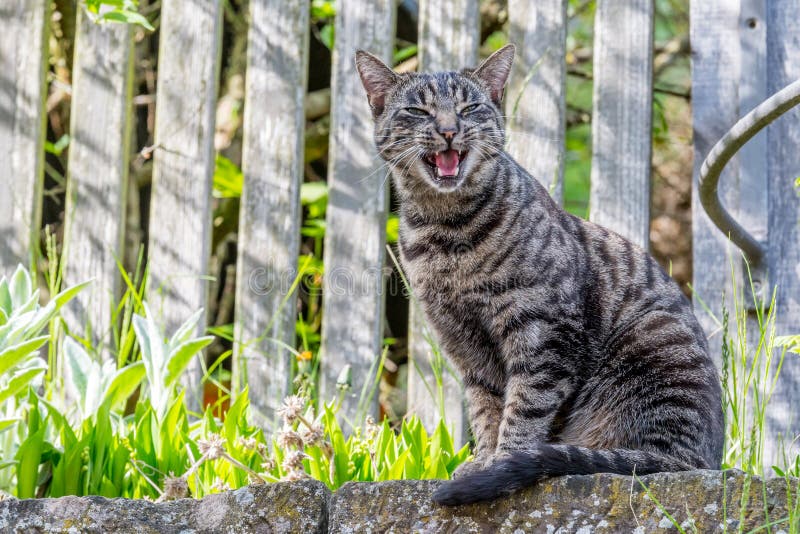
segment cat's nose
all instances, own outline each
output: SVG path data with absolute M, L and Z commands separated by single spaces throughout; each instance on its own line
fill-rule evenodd
M 456 127 L 452 126 L 439 126 L 438 131 L 448 142 L 453 140 L 453 138 L 458 131 Z

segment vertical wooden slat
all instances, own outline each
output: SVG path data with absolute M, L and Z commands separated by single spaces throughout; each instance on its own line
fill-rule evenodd
M 800 200 L 793 183 L 800 174 L 800 109 L 794 108 L 771 125 L 768 130 L 769 228 L 768 255 L 771 280 L 777 288 L 777 329 L 779 334 L 800 334 Z M 767 3 L 767 67 L 768 91 L 771 95 L 800 77 L 800 4 L 795 0 L 776 0 Z M 776 462 L 779 436 L 784 446 L 788 446 L 800 432 L 800 360 L 796 355 L 787 354 L 767 416 L 767 427 L 772 455 L 765 459 Z M 795 440 L 792 444 L 792 453 L 787 456 L 791 459 L 800 451 L 800 444 Z
M 373 127 L 367 100 L 355 69 L 354 54 L 359 47 L 367 50 L 390 62 L 394 37 L 395 5 L 394 0 L 348 0 L 337 5 L 336 40 L 333 58 L 332 101 L 328 203 L 324 261 L 325 267 L 321 357 L 320 400 L 325 401 L 337 397 L 336 379 L 347 364 L 351 366 L 352 386 L 343 399 L 342 408 L 344 415 L 353 419 L 357 411 L 360 392 L 365 381 L 370 380 L 369 369 L 380 353 L 384 310 L 383 278 L 385 231 L 388 185 L 385 171 L 375 172 L 380 165 L 372 138 Z M 377 397 L 365 411 L 375 416 L 377 409 Z
M 244 372 L 254 415 L 262 425 L 271 422 L 276 408 L 289 389 L 291 377 L 291 354 L 273 340 L 293 346 L 296 308 L 294 295 L 287 299 L 287 293 L 297 273 L 301 216 L 299 192 L 303 179 L 304 125 L 304 102 L 307 72 L 309 8 L 304 0 L 251 0 L 243 144 L 244 189 L 241 202 L 236 303 L 236 373 Z
M 47 46 L 49 15 L 49 2 L 42 0 L 9 0 L 0 5 L 0 19 L 4 22 L 0 34 L 0 158 L 3 162 L 0 166 L 0 273 L 10 275 L 18 262 L 32 267 L 38 244 L 44 159 L 45 117 L 44 102 L 46 93 L 45 76 L 47 61 Z
M 741 0 L 739 23 L 740 60 L 738 96 L 739 116 L 743 116 L 768 97 L 767 91 L 766 8 L 764 0 Z M 756 239 L 765 240 L 767 236 L 767 189 L 766 185 L 767 165 L 767 134 L 763 130 L 741 148 L 738 154 L 740 191 L 738 220 Z
M 566 71 L 565 62 L 567 17 L 566 12 L 567 0 L 545 0 L 534 2 L 523 0 L 509 0 L 509 41 L 517 46 L 517 53 L 506 96 L 508 151 L 523 167 L 542 183 L 559 203 L 563 201 Z
M 649 246 L 649 218 L 651 149 L 653 22 L 653 0 L 598 0 L 595 20 L 593 118 L 592 128 L 593 150 L 591 178 L 590 219 L 619 233 L 644 249 Z
M 80 9 L 78 15 L 73 81 L 68 189 L 65 213 L 65 249 L 66 259 L 65 284 L 70 285 L 94 278 L 94 283 L 68 306 L 65 316 L 71 331 L 92 335 L 94 346 L 100 348 L 109 341 L 112 312 L 120 291 L 120 278 L 116 261 L 123 259 L 127 185 L 129 164 L 131 97 L 133 69 L 132 27 L 124 24 L 96 24 Z
M 218 79 L 221 30 L 221 0 L 173 0 L 162 3 L 155 131 L 155 155 L 149 233 L 150 279 L 148 283 L 149 298 L 170 332 L 197 310 L 206 306 L 208 264 L 211 232 L 211 190 L 215 159 L 213 142 Z M 190 393 L 187 397 L 195 408 L 200 404 L 201 362 L 195 358 L 184 376 L 183 383 Z M 197 335 L 205 329 L 204 317 L 199 323 Z
M 424 315 L 412 301 L 409 320 L 409 355 L 411 362 L 409 371 L 408 400 L 408 411 L 419 415 L 427 429 L 432 431 L 443 415 L 456 440 L 466 439 L 467 422 L 464 412 L 463 394 L 460 381 L 443 361 L 438 365 L 442 369 L 441 384 L 441 401 L 445 404 L 440 407 L 439 385 L 432 367 L 432 359 L 437 357 L 428 340 L 434 333 L 426 328 Z M 419 71 L 457 70 L 477 65 L 480 36 L 480 21 L 479 2 L 475 0 L 455 0 L 451 2 L 441 2 L 434 0 L 424 0 L 420 2 L 419 25 Z
M 739 118 L 739 82 L 742 75 L 739 35 L 739 1 L 715 0 L 704 2 L 692 2 L 690 14 L 690 34 L 692 53 L 692 97 L 694 154 L 692 202 L 693 244 L 693 287 L 695 294 L 695 312 L 707 334 L 711 335 L 709 343 L 718 365 L 721 365 L 720 340 L 718 323 L 697 302 L 701 298 L 709 307 L 714 316 L 721 317 L 722 297 L 731 286 L 727 238 L 708 218 L 699 200 L 697 182 L 703 160 L 713 146 Z M 739 158 L 734 158 L 726 167 L 720 179 L 719 190 L 724 204 L 734 216 L 738 216 L 739 196 Z M 738 260 L 733 266 L 739 269 Z

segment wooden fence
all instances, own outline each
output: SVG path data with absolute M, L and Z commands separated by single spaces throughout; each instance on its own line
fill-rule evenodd
M 249 386 L 256 415 L 268 421 L 289 386 L 290 354 L 273 341 L 294 342 L 294 305 L 285 295 L 297 269 L 300 216 L 299 189 L 303 179 L 304 102 L 308 57 L 309 8 L 305 0 L 251 0 L 243 148 L 244 191 L 241 205 L 235 318 L 235 370 Z M 396 6 L 394 0 L 341 0 L 338 5 L 333 63 L 329 182 L 320 381 L 322 396 L 334 396 L 337 377 L 344 366 L 351 365 L 353 390 L 344 400 L 345 413 L 354 414 L 359 390 L 382 347 L 385 270 L 385 226 L 389 191 L 371 142 L 371 119 L 353 63 L 354 50 L 364 47 L 389 61 L 392 52 Z M 149 261 L 152 275 L 148 296 L 171 328 L 206 302 L 211 217 L 210 202 L 214 160 L 213 141 L 221 33 L 221 0 L 164 0 L 161 18 Z M 119 294 L 121 284 L 115 262 L 122 254 L 131 124 L 132 31 L 123 25 L 95 25 L 80 16 L 75 52 L 66 231 L 66 283 L 95 278 L 95 285 L 70 312 L 77 325 L 89 323 L 97 334 L 109 330 L 109 305 Z M 594 47 L 594 104 L 592 124 L 591 218 L 649 247 L 654 0 L 597 0 Z M 800 2 L 747 0 L 707 0 L 691 3 L 695 178 L 703 157 L 732 124 L 759 101 L 800 76 Z M 28 263 L 37 244 L 43 173 L 44 107 L 49 1 L 6 0 L 0 8 L 4 28 L 0 41 L 0 269 L 6 273 L 18 262 Z M 564 160 L 567 0 L 509 0 L 510 40 L 518 45 L 518 55 L 507 94 L 517 109 L 510 123 L 510 152 L 561 200 Z M 778 333 L 800 332 L 800 206 L 792 184 L 800 172 L 800 111 L 794 110 L 752 141 L 722 179 L 725 204 L 747 227 L 768 243 L 770 281 L 778 287 Z M 478 62 L 479 0 L 419 1 L 419 58 L 422 69 L 453 69 Z M 443 410 L 459 435 L 466 434 L 457 379 L 445 377 L 443 407 L 429 391 L 440 363 L 429 345 L 423 318 L 411 307 L 410 355 L 421 373 L 410 372 L 409 407 L 430 424 Z M 710 224 L 694 198 L 694 289 L 719 313 L 720 297 L 730 284 L 729 252 L 724 235 Z M 786 361 L 768 426 L 774 434 L 800 430 L 800 360 Z M 698 312 L 716 350 L 719 346 L 718 327 L 704 311 Z M 185 383 L 198 384 L 200 369 L 195 365 Z

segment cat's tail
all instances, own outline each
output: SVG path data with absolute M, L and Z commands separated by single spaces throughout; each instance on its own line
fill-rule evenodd
M 611 473 L 630 475 L 672 471 L 682 471 L 702 468 L 661 453 L 627 449 L 596 450 L 569 445 L 553 444 L 538 444 L 535 450 L 514 452 L 491 464 L 485 469 L 467 474 L 459 478 L 442 483 L 432 496 L 435 502 L 446 505 L 464 504 L 493 499 L 531 485 L 545 477 L 573 474 Z

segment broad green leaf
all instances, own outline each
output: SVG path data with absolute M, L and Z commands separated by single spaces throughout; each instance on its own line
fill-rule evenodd
M 19 264 L 9 283 L 9 288 L 13 309 L 19 308 L 29 301 L 32 295 L 32 282 L 30 276 L 27 271 L 22 265 Z
M 13 308 L 9 286 L 7 279 L 4 276 L 0 281 L 0 309 L 2 309 L 6 317 L 11 315 Z
M 2 389 L 0 389 L 0 405 L 8 399 L 16 395 L 30 386 L 33 381 L 39 376 L 44 373 L 46 369 L 46 365 L 43 367 L 34 367 L 22 369 L 16 372 Z
M 101 20 L 131 24 L 137 24 L 150 31 L 154 31 L 155 29 L 145 17 L 138 13 L 129 11 L 112 11 L 102 15 L 100 18 Z
M 171 386 L 176 383 L 190 362 L 200 351 L 214 340 L 214 336 L 206 336 L 199 338 L 186 341 L 173 350 L 168 357 L 167 368 L 164 380 L 165 386 Z
M 6 419 L 0 419 L 0 433 L 13 428 L 14 425 L 22 420 L 21 418 L 8 418 Z
M 69 372 L 67 375 L 67 387 L 73 390 L 78 399 L 85 400 L 90 379 L 89 374 L 92 368 L 97 366 L 81 345 L 71 337 L 67 336 L 64 340 L 63 347 Z
M 407 459 L 410 454 L 410 450 L 405 450 L 399 455 L 397 459 L 390 468 L 389 473 L 389 480 L 402 480 L 404 475 Z
M 145 370 L 143 362 L 139 361 L 128 365 L 116 371 L 105 389 L 102 399 L 102 403 L 109 403 L 109 407 L 113 408 L 120 405 L 126 401 L 134 392 L 138 388 L 145 376 Z
M 204 311 L 203 308 L 201 308 L 195 312 L 178 328 L 170 340 L 169 343 L 170 348 L 174 348 L 190 339 L 193 332 Z
M 0 376 L 2 376 L 5 372 L 19 364 L 46 343 L 49 338 L 48 336 L 43 336 L 31 339 L 5 349 L 0 352 Z
M 328 195 L 328 186 L 326 182 L 306 182 L 301 184 L 300 195 L 301 203 L 304 205 L 314 203 L 326 198 Z
M 64 305 L 70 301 L 80 292 L 94 282 L 92 279 L 67 288 L 55 295 L 50 302 L 54 302 L 56 307 L 60 309 Z

